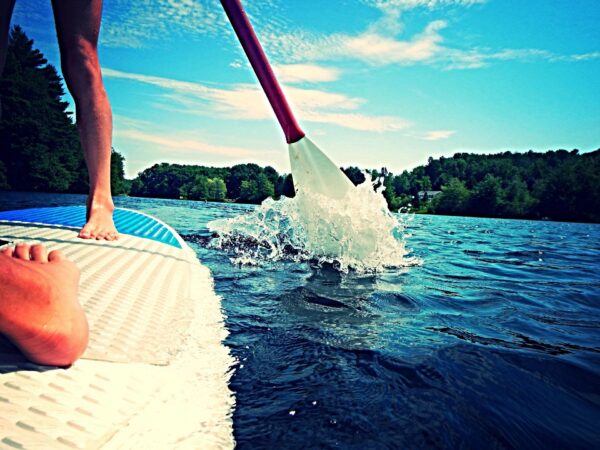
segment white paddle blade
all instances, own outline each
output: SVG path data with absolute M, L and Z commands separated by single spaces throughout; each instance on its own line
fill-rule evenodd
M 342 199 L 355 187 L 347 176 L 342 172 L 340 168 L 333 163 L 326 154 L 322 151 L 311 141 L 306 136 L 298 141 L 288 145 L 289 154 L 294 185 L 297 191 L 318 193 L 327 197 L 335 199 Z

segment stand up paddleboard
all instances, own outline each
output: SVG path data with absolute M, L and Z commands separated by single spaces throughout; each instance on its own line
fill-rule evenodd
M 119 209 L 114 212 L 115 223 L 120 233 L 119 240 L 111 242 L 79 239 L 77 235 L 85 221 L 85 207 L 57 207 L 0 212 L 0 239 L 11 242 L 43 243 L 49 250 L 60 250 L 81 269 L 80 301 L 86 313 L 90 328 L 89 346 L 81 359 L 68 369 L 36 365 L 28 362 L 9 341 L 0 336 L 0 448 L 66 449 L 71 448 L 232 448 L 234 444 L 231 416 L 234 400 L 227 384 L 233 360 L 223 342 L 226 335 L 219 297 L 215 294 L 209 270 L 200 264 L 194 253 L 173 229 L 156 219 L 138 212 Z

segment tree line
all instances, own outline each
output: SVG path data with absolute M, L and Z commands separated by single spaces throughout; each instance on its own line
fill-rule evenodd
M 236 165 L 232 167 L 208 167 L 202 166 L 161 163 L 144 170 L 131 182 L 130 195 L 146 197 L 171 198 L 196 200 L 217 201 L 233 201 L 243 203 L 253 203 L 258 204 L 268 197 L 278 198 L 282 195 L 289 197 L 294 197 L 293 183 L 291 175 L 280 175 L 272 166 L 262 167 L 252 163 Z
M 536 219 L 546 219 L 591 222 L 600 222 L 600 150 L 581 154 L 576 150 L 564 150 L 518 153 L 507 152 L 485 155 L 479 154 L 457 153 L 452 157 L 429 158 L 428 163 L 397 175 L 388 172 L 385 168 L 380 171 L 371 171 L 372 180 L 379 179 L 385 187 L 384 195 L 391 210 L 406 208 L 415 212 L 455 215 Z M 356 168 L 344 169 L 355 184 L 361 181 L 360 171 Z
M 517 153 L 506 152 L 490 155 L 458 153 L 451 157 L 429 158 L 427 164 L 395 175 L 386 169 L 365 171 L 353 166 L 342 169 L 355 185 L 368 180 L 385 188 L 383 193 L 391 210 L 396 211 L 403 209 L 422 213 L 584 221 L 600 222 L 600 150 L 581 154 L 577 150 Z M 0 82 L 1 115 L 0 126 L 0 189 L 8 190 L 88 193 L 88 178 L 76 128 L 65 101 L 62 81 L 56 70 L 33 45 L 21 28 L 16 25 L 10 33 L 6 66 Z M 125 180 L 123 155 L 113 149 L 111 163 L 111 185 L 113 194 L 196 200 L 260 203 L 267 197 L 294 196 L 293 181 L 290 174 L 280 174 L 272 167 L 262 167 L 251 163 L 222 168 L 162 163 L 143 170 L 134 180 Z

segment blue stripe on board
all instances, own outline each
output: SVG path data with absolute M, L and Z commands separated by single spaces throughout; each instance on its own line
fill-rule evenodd
M 115 209 L 113 217 L 118 232 L 161 242 L 178 248 L 182 248 L 175 234 L 162 223 L 153 218 L 134 211 Z M 52 225 L 59 225 L 73 227 L 83 227 L 86 221 L 84 206 L 67 206 L 65 207 L 37 208 L 0 212 L 0 221 L 15 221 L 29 223 L 36 223 Z

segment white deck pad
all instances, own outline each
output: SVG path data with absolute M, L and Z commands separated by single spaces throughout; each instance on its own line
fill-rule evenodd
M 80 301 L 87 315 L 90 327 L 90 343 L 82 359 L 66 370 L 30 364 L 4 340 L 0 345 L 0 448 L 202 448 L 233 448 L 232 417 L 234 399 L 228 385 L 233 360 L 223 342 L 226 336 L 219 298 L 214 291 L 210 271 L 199 263 L 193 251 L 177 236 L 181 248 L 145 238 L 122 234 L 118 241 L 110 242 L 77 239 L 77 228 L 49 225 L 1 221 L 0 239 L 13 242 L 43 243 L 49 250 L 59 249 L 81 269 Z

